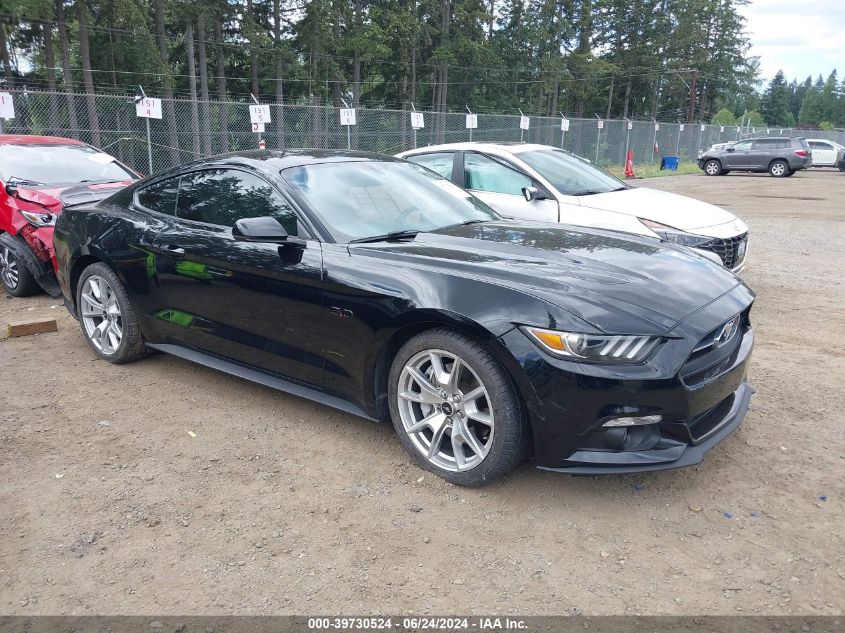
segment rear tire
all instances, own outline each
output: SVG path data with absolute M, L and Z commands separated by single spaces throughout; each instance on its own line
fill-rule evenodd
M 79 279 L 76 290 L 76 306 L 83 335 L 91 348 L 100 358 L 114 364 L 121 364 L 138 360 L 148 353 L 140 330 L 139 321 L 124 287 L 117 276 L 107 265 L 97 262 L 84 269 Z
M 0 244 L 0 278 L 7 293 L 12 296 L 19 297 L 24 297 L 33 295 L 37 293 L 41 290 L 35 279 L 27 268 L 24 262 L 18 258 L 13 250 L 4 244 Z
M 400 442 L 421 467 L 456 485 L 479 486 L 500 478 L 526 458 L 529 434 L 522 405 L 512 380 L 496 359 L 487 349 L 463 334 L 446 329 L 434 329 L 415 336 L 402 346 L 392 363 L 388 386 L 391 417 Z
M 718 176 L 722 174 L 722 167 L 720 161 L 714 159 L 712 160 L 708 160 L 704 165 L 704 171 L 706 175 L 711 176 Z
M 779 159 L 772 162 L 769 166 L 768 170 L 769 174 L 773 177 L 783 177 L 787 176 L 790 170 L 787 162 Z

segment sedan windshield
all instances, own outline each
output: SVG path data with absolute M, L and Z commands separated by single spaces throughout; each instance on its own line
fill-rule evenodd
M 498 215 L 482 202 L 442 177 L 420 166 L 406 162 L 351 161 L 308 165 L 284 169 L 281 176 L 295 188 L 319 217 L 336 241 L 343 242 L 380 237 L 409 237 L 418 232 L 431 231 L 448 226 L 499 219 Z
M 54 186 L 90 182 L 122 181 L 135 179 L 137 177 L 118 164 L 112 156 L 85 145 L 5 145 L 0 152 L 0 176 L 7 183 L 11 178 L 23 181 L 29 186 Z
M 629 188 L 624 183 L 607 172 L 584 160 L 559 150 L 536 150 L 517 153 L 518 157 L 535 170 L 564 195 L 588 195 L 616 191 Z

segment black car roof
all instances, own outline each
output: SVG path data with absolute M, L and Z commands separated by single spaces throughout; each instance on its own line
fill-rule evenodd
M 311 149 L 260 149 L 229 153 L 204 158 L 181 166 L 177 169 L 202 165 L 227 164 L 240 164 L 249 165 L 264 170 L 271 170 L 275 171 L 292 167 L 312 164 L 332 162 L 367 161 L 383 161 L 392 162 L 401 160 L 393 157 L 377 153 L 347 150 Z

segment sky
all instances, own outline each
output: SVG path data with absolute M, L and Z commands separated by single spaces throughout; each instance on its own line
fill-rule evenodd
M 751 47 L 749 54 L 760 57 L 762 77 L 767 81 L 781 68 L 784 72 L 788 82 L 795 78 L 802 82 L 809 74 L 815 79 L 820 73 L 825 79 L 832 69 L 837 69 L 840 81 L 845 75 L 845 0 L 751 0 L 750 4 L 740 9 L 746 18 L 746 29 L 750 37 Z

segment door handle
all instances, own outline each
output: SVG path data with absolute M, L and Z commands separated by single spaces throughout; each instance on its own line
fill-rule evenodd
M 174 245 L 166 244 L 161 247 L 164 252 L 174 256 L 181 257 L 185 255 L 185 249 Z

